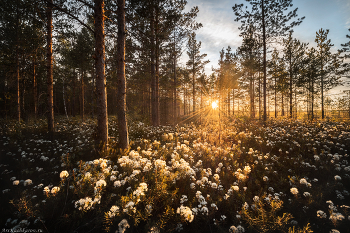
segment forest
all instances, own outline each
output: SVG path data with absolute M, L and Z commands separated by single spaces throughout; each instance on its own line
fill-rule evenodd
M 0 5 L 0 194 L 0 225 L 3 232 L 228 232 L 232 233 L 253 232 L 286 232 L 290 233 L 329 232 L 350 232 L 350 170 L 348 150 L 350 146 L 350 93 L 349 88 L 350 66 L 350 35 L 344 35 L 343 44 L 335 46 L 329 37 L 329 29 L 316 28 L 313 46 L 294 37 L 294 31 L 304 20 L 291 0 L 232 0 L 232 12 L 239 27 L 242 44 L 236 48 L 229 45 L 222 45 L 216 67 L 208 74 L 205 68 L 209 62 L 196 32 L 205 26 L 197 20 L 200 6 L 188 7 L 187 0 L 1 0 Z M 336 96 L 332 91 L 339 87 L 344 90 Z

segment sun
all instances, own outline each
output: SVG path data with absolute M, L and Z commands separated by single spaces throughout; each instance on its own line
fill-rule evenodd
M 213 101 L 211 105 L 213 107 L 211 108 L 215 110 L 218 106 L 218 102 L 217 101 Z

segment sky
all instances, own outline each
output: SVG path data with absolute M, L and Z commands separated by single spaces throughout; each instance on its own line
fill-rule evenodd
M 242 3 L 247 4 L 246 0 L 188 0 L 186 11 L 195 6 L 199 6 L 199 13 L 197 17 L 197 22 L 203 23 L 203 27 L 196 31 L 197 37 L 197 41 L 202 41 L 201 53 L 206 53 L 210 63 L 206 65 L 205 72 L 209 75 L 212 71 L 212 67 L 217 68 L 219 57 L 219 51 L 223 48 L 231 47 L 233 51 L 243 42 L 239 36 L 240 32 L 238 29 L 240 23 L 234 21 L 235 17 L 232 8 L 236 3 L 238 4 Z M 350 40 L 345 37 L 350 34 L 348 30 L 350 27 L 350 0 L 294 0 L 292 9 L 298 8 L 298 18 L 305 16 L 304 22 L 294 28 L 294 37 L 298 39 L 302 42 L 309 43 L 309 47 L 313 46 L 316 47 L 315 39 L 316 33 L 320 28 L 329 29 L 328 37 L 334 45 L 333 51 L 341 48 L 340 44 L 343 44 Z M 187 53 L 184 53 L 181 59 L 181 63 L 185 64 L 188 59 Z

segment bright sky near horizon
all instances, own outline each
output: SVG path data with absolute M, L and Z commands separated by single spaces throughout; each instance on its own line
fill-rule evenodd
M 250 4 L 243 0 L 188 0 L 187 10 L 194 6 L 199 6 L 199 13 L 197 17 L 197 21 L 203 24 L 202 28 L 196 31 L 197 35 L 197 41 L 202 41 L 201 53 L 206 53 L 210 63 L 206 65 L 205 73 L 210 75 L 212 67 L 216 68 L 219 60 L 219 51 L 223 48 L 231 47 L 233 51 L 241 44 L 240 32 L 238 29 L 240 23 L 234 21 L 235 17 L 232 8 L 235 4 L 244 3 L 245 5 Z M 334 50 L 341 48 L 340 44 L 343 44 L 350 40 L 345 37 L 350 34 L 349 30 L 350 26 L 350 0 L 294 0 L 291 10 L 298 8 L 298 17 L 306 16 L 301 25 L 294 28 L 294 36 L 302 42 L 309 43 L 309 47 L 316 46 L 315 40 L 316 32 L 321 28 L 330 30 L 328 37 L 334 45 Z M 184 53 L 181 60 L 184 65 L 188 59 L 188 55 Z

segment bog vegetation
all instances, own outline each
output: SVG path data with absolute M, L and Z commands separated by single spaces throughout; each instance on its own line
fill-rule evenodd
M 152 127 L 139 122 L 130 125 L 131 147 L 124 151 L 117 149 L 115 139 L 110 139 L 108 149 L 96 154 L 93 141 L 95 121 L 90 119 L 82 124 L 80 120 L 59 118 L 55 140 L 49 140 L 45 123 L 41 121 L 35 124 L 21 124 L 14 122 L 2 122 L 1 136 L 1 207 L 1 224 L 14 229 L 22 228 L 41 229 L 46 232 L 107 232 L 122 231 L 128 226 L 127 232 L 347 232 L 350 221 L 349 209 L 350 175 L 349 153 L 350 143 L 350 124 L 345 122 L 325 121 L 306 122 L 284 119 L 268 121 L 263 128 L 259 122 L 243 118 L 219 119 L 214 117 L 209 123 L 200 125 L 192 123 L 175 126 Z M 109 123 L 111 136 L 117 137 L 116 122 L 113 117 Z M 219 123 L 226 126 L 220 128 Z
M 207 54 L 201 52 L 201 42 L 196 39 L 196 30 L 204 26 L 195 20 L 199 12 L 199 7 L 186 8 L 187 1 L 179 0 L 0 0 L 0 7 L 0 207 L 0 224 L 3 232 L 210 232 L 286 232 L 290 233 L 327 232 L 349 232 L 350 218 L 350 168 L 348 151 L 350 147 L 350 91 L 344 91 L 337 96 L 329 94 L 332 88 L 348 84 L 350 41 L 340 45 L 341 49 L 336 52 L 328 36 L 329 29 L 316 29 L 315 48 L 293 37 L 293 28 L 301 24 L 305 17 L 298 17 L 291 0 L 246 0 L 247 5 L 235 4 L 232 8 L 241 33 L 242 45 L 236 48 L 225 45 L 219 53 L 218 65 L 209 76 L 205 72 Z M 185 50 L 188 59 L 184 61 Z

